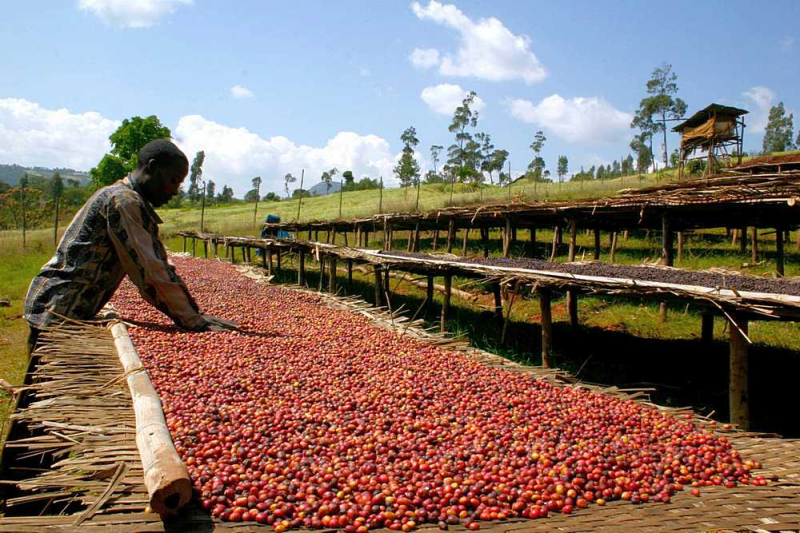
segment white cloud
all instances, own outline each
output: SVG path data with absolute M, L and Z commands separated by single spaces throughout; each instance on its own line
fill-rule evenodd
M 756 108 L 750 116 L 750 128 L 752 132 L 761 132 L 765 129 L 768 119 L 768 115 L 776 96 L 774 91 L 764 86 L 756 86 L 741 95 L 751 100 Z
M 441 84 L 436 86 L 427 87 L 421 91 L 421 98 L 434 112 L 446 115 L 451 116 L 457 107 L 460 106 L 464 98 L 468 95 L 468 91 L 462 89 L 459 85 L 447 84 Z M 475 111 L 482 111 L 485 107 L 485 103 L 481 98 L 476 96 L 472 108 Z
M 152 26 L 162 18 L 176 11 L 179 7 L 193 4 L 193 0 L 78 0 L 78 6 L 80 10 L 92 13 L 108 24 L 123 28 L 140 28 Z
M 235 128 L 209 120 L 199 115 L 183 116 L 173 131 L 178 145 L 182 148 L 190 159 L 199 150 L 205 150 L 204 176 L 220 185 L 227 184 L 232 186 L 236 194 L 241 196 L 249 189 L 251 178 L 259 174 L 264 180 L 264 190 L 283 191 L 283 177 L 290 172 L 299 179 L 293 186 L 298 187 L 301 169 L 305 169 L 304 189 L 319 183 L 322 172 L 334 167 L 342 171 L 350 169 L 359 178 L 366 175 L 376 178 L 382 175 L 385 182 L 391 181 L 391 171 L 395 159 L 386 140 L 375 135 L 362 135 L 352 132 L 339 132 L 322 147 L 314 147 L 296 143 L 285 137 L 277 136 L 266 139 L 244 128 Z
M 247 99 L 252 98 L 255 96 L 253 92 L 246 88 L 239 85 L 235 85 L 230 88 L 230 95 L 235 99 Z
M 551 131 L 568 142 L 609 142 L 622 140 L 628 135 L 632 118 L 630 114 L 616 109 L 602 98 L 596 97 L 580 97 L 566 99 L 555 93 L 536 104 L 524 99 L 513 99 L 505 102 L 511 115 L 527 123 L 535 124 Z
M 440 55 L 438 50 L 434 49 L 423 49 L 415 48 L 410 57 L 410 60 L 415 68 L 426 69 L 437 66 L 440 62 Z
M 0 162 L 28 166 L 65 167 L 81 170 L 87 170 L 96 165 L 105 153 L 110 150 L 109 137 L 119 125 L 119 121 L 108 119 L 95 112 L 89 112 L 74 114 L 65 109 L 51 110 L 42 108 L 38 104 L 22 99 L 0 99 Z
M 412 11 L 421 20 L 428 20 L 459 32 L 459 47 L 455 55 L 446 52 L 438 63 L 441 75 L 465 77 L 470 76 L 493 81 L 503 81 L 521 79 L 528 84 L 536 83 L 546 78 L 546 71 L 530 48 L 530 38 L 524 35 L 515 35 L 499 20 L 493 17 L 481 19 L 476 23 L 452 4 L 443 4 L 435 0 L 431 0 L 425 8 L 417 1 L 412 3 Z M 432 61 L 433 55 L 431 49 L 424 51 L 425 56 L 416 56 L 420 59 L 426 57 Z M 412 62 L 417 51 L 412 54 Z

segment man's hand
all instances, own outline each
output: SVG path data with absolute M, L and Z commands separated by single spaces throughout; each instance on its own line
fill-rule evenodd
M 227 320 L 211 315 L 203 315 L 205 322 L 205 331 L 230 331 L 238 329 L 238 324 L 232 321 Z

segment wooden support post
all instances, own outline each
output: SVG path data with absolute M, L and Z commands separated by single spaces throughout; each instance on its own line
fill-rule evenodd
M 734 314 L 733 318 L 737 325 L 729 324 L 730 338 L 729 367 L 729 419 L 731 423 L 738 425 L 741 429 L 748 430 L 750 421 L 749 410 L 749 393 L 748 380 L 749 374 L 748 343 L 742 333 L 747 334 L 748 328 L 748 321 L 742 315 Z
M 550 367 L 549 358 L 552 348 L 552 339 L 553 335 L 552 326 L 551 301 L 551 293 L 549 289 L 541 289 L 538 293 L 540 302 L 541 320 L 541 347 L 542 365 L 545 369 Z
M 329 261 L 329 285 L 328 289 L 330 294 L 336 294 L 337 270 L 337 255 L 331 255 Z
M 329 233 L 330 238 L 329 243 L 332 244 L 336 244 L 337 231 L 335 227 L 333 227 L 331 231 Z
M 267 274 L 272 276 L 273 272 L 273 252 L 271 247 L 268 247 L 265 254 L 266 262 Z
M 409 230 L 408 233 L 407 248 L 406 252 L 412 252 L 414 247 L 413 240 L 414 234 L 413 230 Z
M 576 241 L 577 233 L 577 224 L 575 220 L 571 220 L 569 223 L 570 236 L 568 262 L 574 262 L 576 257 L 577 247 Z
M 218 258 L 218 243 L 215 239 L 213 242 L 213 254 L 215 258 Z
M 192 237 L 192 253 L 191 251 L 192 257 L 196 257 L 196 238 L 194 237 Z
M 674 262 L 673 253 L 673 233 L 671 227 L 671 222 L 669 216 L 665 214 L 662 217 L 662 264 L 666 266 L 673 266 Z
M 349 246 L 348 239 L 348 232 L 344 231 L 346 232 L 343 232 L 344 238 L 344 246 L 347 247 Z
M 439 242 L 439 230 L 435 228 L 433 236 L 433 251 L 437 251 Z
M 536 255 L 536 228 L 532 226 L 530 229 L 530 257 L 535 259 Z
M 660 303 L 659 314 L 659 318 L 661 323 L 665 323 L 667 321 L 668 309 L 667 304 L 664 300 Z
M 739 244 L 740 248 L 740 253 L 745 254 L 747 250 L 747 228 L 748 227 L 744 226 L 739 230 L 740 236 Z
M 779 277 L 784 277 L 785 273 L 784 270 L 784 231 L 780 228 L 776 228 L 776 272 Z
M 432 307 L 434 295 L 434 276 L 429 274 L 427 277 L 426 294 L 426 308 L 429 309 Z
M 356 246 L 358 247 L 362 247 L 362 230 L 360 225 L 356 225 Z
M 209 254 L 208 253 L 208 242 L 205 240 L 203 240 L 204 257 L 207 259 Z
M 390 223 L 388 233 L 387 251 L 391 251 L 393 246 L 393 230 Z
M 298 285 L 304 286 L 306 282 L 305 269 L 305 250 L 301 247 L 298 252 Z
M 313 239 L 312 238 L 312 230 L 308 230 L 308 237 L 307 239 L 310 243 Z
M 595 228 L 594 231 L 594 253 L 593 260 L 599 260 L 601 256 L 601 245 L 600 238 L 601 238 L 599 229 Z
M 558 248 L 559 242 L 560 226 L 555 226 L 554 230 L 552 246 L 552 250 L 550 260 L 552 262 L 556 259 Z
M 314 240 L 315 242 L 319 242 L 319 230 L 315 230 L 314 235 Z
M 276 249 L 276 270 L 280 271 L 281 267 L 281 263 L 282 253 L 280 249 Z
M 452 253 L 453 243 L 455 236 L 455 220 L 451 218 L 448 225 L 447 244 L 447 253 Z
M 262 268 L 267 269 L 267 260 L 268 250 L 272 250 L 271 249 L 268 245 L 266 247 L 261 249 Z M 269 271 L 268 269 L 268 273 L 269 275 Z
M 383 233 L 383 247 L 384 251 L 388 251 L 389 233 L 389 225 L 388 218 L 384 216 Z
M 353 260 L 351 259 L 347 259 L 347 269 L 348 285 L 352 287 L 353 279 Z
M 370 233 L 369 231 L 365 231 L 364 234 L 364 247 L 367 248 L 369 247 L 369 237 Z
M 569 289 L 566 294 L 567 300 L 567 304 L 570 326 L 575 329 L 578 327 L 578 292 L 574 289 Z
M 376 264 L 374 267 L 374 286 L 375 306 L 379 308 L 382 304 L 383 285 L 382 280 L 382 275 L 381 266 Z
M 488 240 L 489 232 L 489 228 L 484 227 L 480 228 L 480 233 L 483 251 L 483 257 L 488 259 L 489 253 L 489 245 Z
M 684 236 L 684 232 L 677 232 L 678 242 L 678 250 L 677 259 L 678 263 L 683 263 L 684 247 L 685 241 Z
M 319 262 L 319 275 L 318 288 L 318 292 L 322 292 L 324 285 L 325 263 L 325 256 L 320 253 Z
M 502 317 L 503 306 L 502 305 L 501 289 L 499 281 L 497 282 L 492 284 L 492 288 L 494 299 L 495 310 L 494 313 L 497 318 Z
M 414 243 L 412 248 L 412 252 L 419 252 L 420 248 L 420 222 L 418 221 L 415 228 L 414 235 Z
M 183 244 L 182 249 L 183 253 L 186 253 L 187 251 L 187 238 L 184 234 L 182 237 Z
M 236 263 L 235 254 L 235 247 L 232 243 L 230 246 L 230 258 L 231 264 L 235 264 Z
M 615 230 L 611 235 L 610 258 L 610 262 L 613 263 L 615 262 L 615 257 L 616 249 L 618 238 L 618 234 Z
M 466 227 L 464 231 L 462 250 L 462 256 L 465 257 L 467 256 L 468 246 L 468 244 L 470 229 L 469 227 Z
M 758 263 L 759 252 L 758 247 L 758 238 L 757 227 L 753 226 L 752 231 L 752 242 L 751 246 L 752 256 L 752 261 L 754 264 Z
M 510 218 L 506 218 L 505 223 L 505 228 L 503 234 L 503 257 L 508 258 L 510 254 L 511 238 L 511 222 Z
M 444 275 L 444 291 L 440 323 L 440 330 L 443 334 L 446 330 L 447 313 L 449 308 L 452 286 L 452 274 L 448 273 Z
M 512 248 L 516 243 L 517 241 L 517 230 L 516 226 L 512 226 L 511 231 L 511 244 Z
M 703 312 L 701 315 L 701 342 L 707 345 L 713 342 L 714 314 L 710 312 Z

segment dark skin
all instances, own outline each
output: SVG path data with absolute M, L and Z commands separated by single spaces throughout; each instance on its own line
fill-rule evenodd
M 138 183 L 143 197 L 154 207 L 160 207 L 167 204 L 171 199 L 179 193 L 181 185 L 188 174 L 189 168 L 188 162 L 185 158 L 173 161 L 168 164 L 160 165 L 153 159 L 149 160 L 146 165 L 136 169 L 132 174 L 132 178 Z M 233 322 L 210 315 L 202 315 L 206 322 L 200 330 L 222 331 L 235 329 L 237 325 Z

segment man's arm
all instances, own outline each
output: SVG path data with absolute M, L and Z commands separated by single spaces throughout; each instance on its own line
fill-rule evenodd
M 166 252 L 160 240 L 152 233 L 146 229 L 141 206 L 138 201 L 118 196 L 111 200 L 107 213 L 109 235 L 124 269 L 145 300 L 172 318 L 179 326 L 193 330 L 207 329 L 207 322 L 200 313 L 197 305 L 180 277 L 166 259 Z

